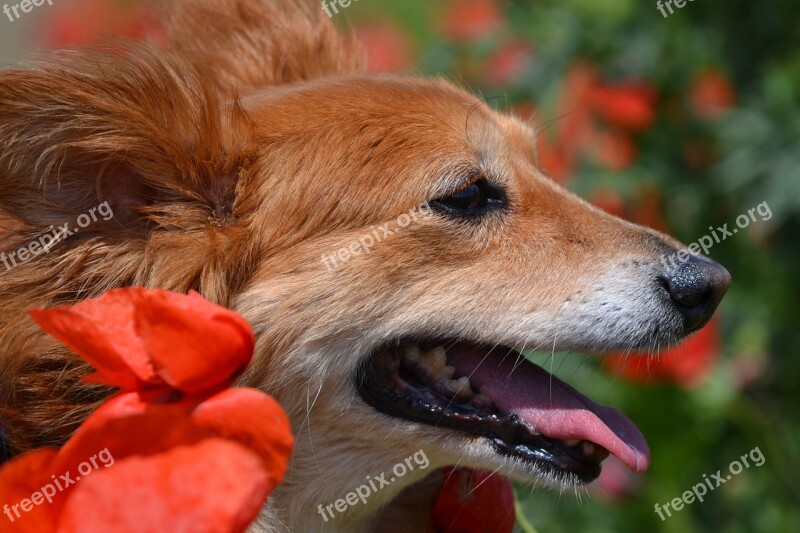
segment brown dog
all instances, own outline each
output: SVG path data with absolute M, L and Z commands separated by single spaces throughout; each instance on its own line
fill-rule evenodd
M 489 109 L 473 96 L 443 81 L 364 74 L 322 9 L 268 0 L 185 0 L 170 14 L 168 48 L 134 43 L 100 51 L 60 52 L 31 70 L 0 71 L 0 249 L 8 263 L 0 264 L 2 425 L 5 439 L 15 453 L 61 442 L 110 391 L 79 381 L 89 370 L 31 322 L 27 309 L 76 302 L 115 287 L 136 285 L 185 292 L 191 289 L 246 316 L 258 336 L 256 359 L 242 383 L 261 388 L 279 399 L 291 416 L 298 441 L 287 480 L 273 495 L 261 521 L 263 529 L 368 531 L 386 519 L 407 532 L 426 528 L 435 482 L 411 492 L 405 489 L 451 464 L 496 471 L 526 482 L 584 483 L 594 478 L 609 451 L 638 472 L 649 464 L 648 448 L 635 426 L 616 410 L 600 406 L 517 355 L 524 349 L 603 351 L 661 347 L 682 338 L 707 322 L 729 285 L 729 274 L 718 264 L 693 255 L 667 272 L 660 259 L 679 248 L 673 239 L 605 214 L 550 181 L 536 165 L 536 132 L 523 122 Z M 317 512 L 422 449 L 429 462 L 333 516 Z

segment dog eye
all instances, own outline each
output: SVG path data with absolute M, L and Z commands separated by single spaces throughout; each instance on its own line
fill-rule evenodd
M 490 183 L 485 179 L 479 179 L 468 186 L 448 196 L 434 200 L 431 204 L 448 214 L 464 217 L 478 216 L 504 204 L 505 198 L 502 189 Z

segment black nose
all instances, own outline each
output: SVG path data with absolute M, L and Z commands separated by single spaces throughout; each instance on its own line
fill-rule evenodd
M 704 257 L 688 254 L 685 262 L 678 259 L 672 262 L 669 271 L 662 277 L 662 281 L 676 307 L 684 318 L 684 329 L 687 334 L 699 329 L 708 322 L 730 285 L 731 277 L 728 271 L 721 265 Z

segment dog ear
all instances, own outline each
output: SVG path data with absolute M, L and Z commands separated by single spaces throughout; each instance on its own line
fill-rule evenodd
M 291 0 L 177 0 L 167 19 L 167 32 L 175 49 L 194 56 L 204 64 L 210 66 L 220 87 L 226 92 L 244 94 L 263 87 L 310 80 L 328 76 L 340 76 L 361 71 L 363 67 L 363 56 L 352 38 L 343 36 L 336 28 L 317 1 Z
M 10 217 L 30 228 L 60 223 L 107 201 L 114 212 L 114 222 L 130 229 L 144 230 L 149 227 L 174 225 L 176 220 L 225 219 L 230 213 L 240 170 L 246 167 L 247 119 L 235 100 L 222 102 L 216 90 L 206 84 L 207 74 L 175 53 L 143 45 L 101 52 L 66 52 L 31 70 L 0 71 L 0 216 L 0 220 Z

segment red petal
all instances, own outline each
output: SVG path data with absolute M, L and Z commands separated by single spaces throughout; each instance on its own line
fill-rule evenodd
M 192 414 L 192 418 L 198 425 L 211 431 L 211 434 L 229 439 L 236 440 L 259 455 L 271 479 L 270 490 L 282 480 L 286 472 L 294 443 L 288 416 L 277 402 L 269 396 L 255 389 L 238 388 L 224 391 L 198 405 Z
M 248 365 L 253 355 L 254 337 L 249 324 L 237 313 L 208 302 L 195 292 L 187 296 L 163 291 L 152 291 L 148 299 L 137 306 L 135 319 L 137 331 L 160 377 L 173 388 L 189 393 L 217 390 L 227 387 Z
M 21 456 L 6 464 L 0 471 L 0 504 L 4 505 L 3 512 L 5 516 L 0 516 L 0 523 L 4 523 L 2 530 L 23 533 L 40 533 L 54 530 L 56 519 L 56 510 L 45 497 L 41 490 L 46 490 L 50 499 L 64 498 L 52 484 L 51 476 L 59 473 L 51 467 L 58 451 L 49 448 L 34 451 Z M 33 498 L 40 503 L 34 505 Z M 44 489 L 48 484 L 51 488 Z
M 460 468 L 453 468 L 444 470 L 445 482 L 433 508 L 433 521 L 439 533 L 509 533 L 514 529 L 515 515 L 513 489 L 509 480 L 499 475 L 483 471 Z
M 176 389 L 189 393 L 211 392 L 226 387 L 247 365 L 252 357 L 254 342 L 252 330 L 246 321 L 234 312 L 206 301 L 197 293 L 183 295 L 166 291 L 137 288 L 114 289 L 97 298 L 81 302 L 73 306 L 31 311 L 31 315 L 43 329 L 68 346 L 97 370 L 92 379 L 109 385 L 131 390 L 167 384 Z
M 144 402 L 138 393 L 133 392 L 116 396 L 105 403 L 86 420 L 60 451 L 55 466 L 59 472 L 76 472 L 79 465 L 106 449 L 115 462 L 133 455 L 154 455 L 177 446 L 195 444 L 208 436 L 208 431 L 200 427 L 191 420 L 190 413 L 194 405 L 187 402 L 155 405 Z
M 151 457 L 132 457 L 100 471 L 77 484 L 62 512 L 59 523 L 59 533 L 119 533 L 149 531 L 202 531 L 210 533 L 224 533 L 241 532 L 255 519 L 269 493 L 269 477 L 257 455 L 237 444 L 220 439 L 210 439 L 194 445 L 176 448 Z
M 160 381 L 134 328 L 134 309 L 138 301 L 146 297 L 146 289 L 130 288 L 109 291 L 100 297 L 84 301 L 72 306 L 30 310 L 31 316 L 42 328 L 92 365 L 98 372 L 90 377 L 96 381 L 112 386 L 128 389 L 135 389 L 147 384 L 158 384 Z
M 270 490 L 282 480 L 286 472 L 294 443 L 288 417 L 279 404 L 263 392 L 253 389 L 231 389 L 222 392 L 201 403 L 189 400 L 176 403 L 152 404 L 139 392 L 121 394 L 109 400 L 92 414 L 61 450 L 56 466 L 59 472 L 76 471 L 79 465 L 106 449 L 116 462 L 133 455 L 147 456 L 161 453 L 176 446 L 193 444 L 210 437 L 220 437 L 237 441 L 257 454 L 270 476 Z

